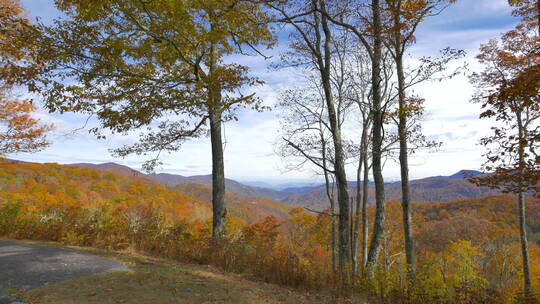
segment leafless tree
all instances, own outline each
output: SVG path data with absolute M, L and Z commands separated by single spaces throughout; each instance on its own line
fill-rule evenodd
M 324 0 L 301 0 L 287 1 L 269 0 L 264 2 L 275 12 L 276 20 L 293 28 L 291 36 L 291 50 L 283 60 L 290 65 L 303 65 L 317 72 L 319 76 L 326 107 L 326 111 L 331 132 L 331 141 L 334 152 L 334 174 L 336 179 L 337 195 L 337 200 L 339 207 L 339 273 L 343 275 L 350 265 L 350 239 L 349 218 L 350 208 L 348 188 L 345 166 L 345 152 L 340 121 L 336 104 L 342 101 L 333 94 L 332 85 L 332 43 L 335 32 L 332 28 L 326 13 L 326 4 Z

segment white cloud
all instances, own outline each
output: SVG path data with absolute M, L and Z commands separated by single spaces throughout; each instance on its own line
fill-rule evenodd
M 489 133 L 490 122 L 477 119 L 480 110 L 478 105 L 471 104 L 469 100 L 474 89 L 464 75 L 452 80 L 438 83 L 427 83 L 415 88 L 415 92 L 426 98 L 428 117 L 424 124 L 425 133 L 444 141 L 443 150 L 435 153 L 420 152 L 411 158 L 411 177 L 416 178 L 435 175 L 451 174 L 461 169 L 478 169 L 482 161 L 483 148 L 478 145 L 478 139 Z M 467 58 L 473 70 L 480 68 L 474 62 L 474 55 L 480 43 L 496 37 L 502 32 L 512 27 L 515 22 L 505 0 L 476 0 L 472 1 L 460 1 L 439 16 L 432 18 L 423 25 L 417 35 L 418 43 L 412 50 L 419 56 L 433 55 L 446 46 L 464 49 L 470 53 Z M 278 157 L 273 154 L 273 144 L 280 129 L 276 112 L 257 113 L 249 110 L 239 112 L 240 121 L 227 123 L 224 128 L 227 141 L 225 152 L 226 173 L 228 177 L 244 180 L 309 180 L 314 178 L 312 171 L 282 173 L 283 165 Z M 99 141 L 83 130 L 76 135 L 58 140 L 46 151 L 32 155 L 20 154 L 19 159 L 38 161 L 54 161 L 63 163 L 82 162 L 99 162 L 114 161 L 137 168 L 146 158 L 134 156 L 123 160 L 113 159 L 107 150 L 134 141 L 137 136 L 111 136 L 107 141 Z M 295 85 L 299 78 L 298 73 L 289 70 L 273 71 L 268 69 L 268 62 L 260 57 L 244 57 L 237 55 L 227 58 L 228 63 L 236 61 L 250 66 L 254 75 L 265 81 L 266 85 L 251 89 L 268 105 L 274 105 L 280 91 Z M 188 175 L 211 173 L 211 153 L 209 140 L 204 138 L 186 142 L 180 152 L 163 156 L 164 166 L 159 170 Z M 83 125 L 86 118 L 80 115 L 50 115 L 40 111 L 39 116 L 45 121 L 54 122 L 64 133 Z M 53 14 L 50 6 L 52 1 L 25 0 L 24 4 L 28 6 L 36 16 L 42 14 Z M 388 179 L 399 179 L 398 165 L 389 161 L 384 169 Z M 287 41 L 282 41 L 277 49 L 266 51 L 276 59 L 281 51 L 287 47 Z M 348 172 L 352 180 L 354 168 L 350 167 Z

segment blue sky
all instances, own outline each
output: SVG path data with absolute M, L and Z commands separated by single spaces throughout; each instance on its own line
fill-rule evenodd
M 464 75 L 448 81 L 422 84 L 414 91 L 427 99 L 427 117 L 424 123 L 424 133 L 445 143 L 438 153 L 418 153 L 411 160 L 411 178 L 417 178 L 436 175 L 449 175 L 461 169 L 478 169 L 482 163 L 483 147 L 478 145 L 478 140 L 489 133 L 490 122 L 478 120 L 479 106 L 468 102 L 474 89 Z M 445 47 L 464 49 L 468 54 L 465 60 L 473 71 L 480 68 L 473 58 L 480 44 L 497 37 L 503 32 L 513 27 L 517 21 L 512 15 L 506 0 L 460 0 L 441 14 L 426 21 L 419 29 L 416 44 L 413 49 L 415 57 L 435 55 Z M 225 127 L 225 164 L 227 177 L 243 181 L 263 181 L 273 183 L 288 181 L 310 181 L 318 179 L 310 167 L 300 172 L 285 172 L 285 162 L 274 154 L 274 144 L 277 139 L 279 128 L 278 112 L 257 113 L 243 110 L 239 115 L 239 122 L 227 123 Z M 43 121 L 52 122 L 57 126 L 57 131 L 51 137 L 54 145 L 39 153 L 13 155 L 9 157 L 28 161 L 68 163 L 83 162 L 99 163 L 112 161 L 138 169 L 144 161 L 144 157 L 133 156 L 123 159 L 115 159 L 108 153 L 109 149 L 133 142 L 134 136 L 113 136 L 105 141 L 96 139 L 85 131 L 72 132 L 82 126 L 85 118 L 77 114 L 51 115 L 42 110 L 37 114 Z M 208 139 L 199 139 L 185 143 L 183 151 L 163 156 L 164 165 L 155 171 L 188 175 L 209 174 L 211 170 L 210 144 Z M 254 75 L 266 81 L 266 85 L 256 88 L 257 95 L 268 105 L 273 105 L 282 90 L 290 88 L 299 76 L 293 71 L 269 71 L 268 66 L 269 62 L 259 57 L 242 57 L 242 63 L 250 66 Z M 23 4 L 29 11 L 32 17 L 48 22 L 59 15 L 54 8 L 53 0 L 22 0 Z M 400 178 L 397 164 L 389 160 L 385 168 L 385 177 L 391 181 Z M 275 57 L 288 45 L 282 37 L 277 48 L 266 53 Z M 348 174 L 352 179 L 355 168 L 351 167 Z

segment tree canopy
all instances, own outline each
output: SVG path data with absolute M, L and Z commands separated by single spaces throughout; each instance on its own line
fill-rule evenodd
M 150 127 L 149 132 L 142 135 L 139 143 L 117 150 L 118 154 L 177 151 L 185 138 L 204 136 L 209 107 L 218 107 L 225 120 L 235 119 L 234 110 L 245 105 L 261 110 L 260 101 L 253 95 L 242 95 L 241 88 L 262 83 L 248 74 L 248 68 L 239 64 L 220 62 L 219 67 L 210 74 L 209 69 L 212 46 L 216 46 L 219 57 L 251 51 L 260 43 L 270 46 L 273 38 L 264 22 L 264 15 L 260 6 L 246 1 L 231 0 L 227 1 L 104 1 L 95 2 L 71 0 L 55 2 L 67 17 L 55 21 L 52 27 L 41 26 L 45 36 L 37 37 L 35 44 L 39 51 L 40 64 L 38 68 L 40 79 L 30 83 L 30 89 L 44 93 L 46 103 L 51 111 L 67 112 L 71 111 L 97 116 L 101 125 L 91 131 L 103 137 L 103 129 L 121 133 L 137 130 L 144 126 Z M 216 86 L 224 94 L 215 105 L 209 103 L 209 88 Z
M 17 0 L 0 0 L 0 7 L 0 155 L 12 154 L 22 152 L 33 152 L 38 151 L 48 146 L 49 142 L 46 137 L 47 132 L 52 129 L 52 125 L 43 124 L 33 116 L 33 112 L 38 108 L 28 100 L 21 100 L 12 90 L 16 84 L 10 76 L 18 75 L 19 67 L 32 62 L 32 57 L 24 51 L 27 46 L 26 41 L 15 37 L 20 37 L 23 32 L 32 30 L 32 26 L 26 17 L 25 12 Z

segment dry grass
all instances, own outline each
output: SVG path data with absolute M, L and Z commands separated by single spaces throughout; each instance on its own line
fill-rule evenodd
M 70 247 L 88 251 L 121 261 L 129 266 L 130 270 L 120 272 L 88 276 L 30 290 L 21 294 L 26 300 L 33 304 L 43 304 L 47 303 L 62 304 L 72 304 L 101 303 L 105 304 L 128 303 L 138 303 L 167 304 L 171 303 L 194 304 L 209 303 L 216 304 L 233 303 L 237 304 L 282 303 L 339 303 L 339 301 L 330 299 L 319 295 L 313 295 L 262 282 L 253 281 L 244 276 L 224 273 L 212 267 L 206 266 L 185 264 L 128 253 L 115 253 L 105 252 L 90 248 Z M 46 242 L 37 242 L 37 244 L 56 245 Z

